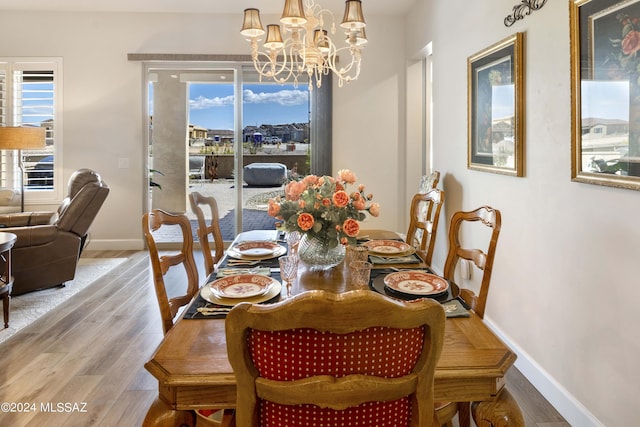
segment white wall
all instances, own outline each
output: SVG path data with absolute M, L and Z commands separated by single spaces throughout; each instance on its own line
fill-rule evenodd
M 419 0 L 407 18 L 406 56 L 410 57 L 429 42 L 433 42 L 434 76 L 434 167 L 442 172 L 443 187 L 446 193 L 445 224 L 455 210 L 470 210 L 486 203 L 501 210 L 503 222 L 499 240 L 486 317 L 520 353 L 517 364 L 547 395 L 572 425 L 628 426 L 637 424 L 640 383 L 636 360 L 640 350 L 640 311 L 634 307 L 640 295 L 637 267 L 640 224 L 636 219 L 640 208 L 639 192 L 570 182 L 570 82 L 568 1 L 548 2 L 543 8 L 507 29 L 502 22 L 517 1 L 472 2 L 459 0 Z M 517 178 L 466 169 L 467 125 L 467 57 L 516 32 L 525 32 L 526 84 L 526 177 Z M 433 264 L 441 268 L 446 254 L 445 227 L 442 221 Z
M 632 426 L 638 409 L 633 405 L 640 394 L 640 379 L 634 364 L 638 352 L 640 316 L 633 306 L 640 296 L 634 269 L 640 230 L 634 214 L 640 210 L 638 192 L 570 182 L 570 106 L 568 2 L 553 2 L 508 29 L 502 23 L 515 1 L 472 2 L 459 0 L 419 0 L 405 21 L 367 16 L 369 44 L 365 50 L 361 79 L 339 90 L 335 84 L 333 169 L 352 168 L 382 206 L 382 216 L 364 225 L 405 231 L 406 192 L 404 159 L 406 154 L 406 66 L 427 43 L 434 42 L 434 167 L 442 172 L 447 201 L 433 264 L 441 270 L 446 250 L 445 224 L 453 211 L 489 204 L 503 211 L 503 221 L 486 318 L 521 353 L 517 363 L 540 387 L 548 386 L 548 395 L 573 425 L 597 425 L 589 411 L 605 426 Z M 5 12 L 0 13 L 0 56 L 61 56 L 64 61 L 64 178 L 82 166 L 98 169 L 113 190 L 92 228 L 93 249 L 142 247 L 140 226 L 145 186 L 141 63 L 127 61 L 127 53 L 169 53 L 246 54 L 247 46 L 238 33 L 241 14 L 221 16 L 198 14 L 112 14 Z M 526 177 L 517 178 L 466 170 L 466 57 L 517 31 L 526 31 Z M 118 158 L 129 158 L 130 169 L 118 169 Z

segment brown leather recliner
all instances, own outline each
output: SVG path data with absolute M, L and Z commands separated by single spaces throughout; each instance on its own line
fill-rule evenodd
M 109 187 L 101 178 L 99 174 L 89 169 L 81 169 L 73 173 L 68 184 L 68 195 L 62 202 L 56 212 L 26 212 L 0 215 L 0 232 L 9 232 L 17 235 L 17 240 L 12 250 L 12 272 L 14 279 L 12 295 L 18 295 L 37 290 L 58 286 L 74 278 L 77 264 L 89 229 L 109 192 Z

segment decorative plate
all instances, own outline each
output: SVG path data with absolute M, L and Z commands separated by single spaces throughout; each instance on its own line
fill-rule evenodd
M 440 294 L 447 291 L 449 285 L 448 281 L 439 276 L 421 271 L 408 271 L 402 271 L 390 274 L 384 277 L 384 284 L 393 291 L 414 296 L 428 296 Z
M 227 298 L 248 298 L 261 295 L 268 291 L 275 281 L 270 277 L 257 274 L 237 274 L 218 279 L 212 282 L 208 285 L 214 294 L 220 297 Z
M 239 243 L 234 246 L 237 252 L 242 255 L 249 256 L 260 256 L 271 255 L 281 246 L 273 242 L 265 241 L 248 241 Z
M 256 260 L 268 259 L 278 257 L 285 254 L 287 251 L 286 247 L 269 241 L 256 241 L 254 242 L 243 242 L 233 246 L 226 251 L 228 255 L 234 258 Z M 250 247 L 255 244 L 258 246 Z
M 405 242 L 397 240 L 374 240 L 366 242 L 362 244 L 367 247 L 370 252 L 378 255 L 389 256 L 406 255 L 410 253 L 414 250 L 413 246 L 412 246 Z
M 282 287 L 281 282 L 274 280 L 274 282 L 265 293 L 256 296 L 243 298 L 231 298 L 221 297 L 213 293 L 211 286 L 208 284 L 202 287 L 200 293 L 203 299 L 214 304 L 226 306 L 234 306 L 241 302 L 248 302 L 256 304 L 271 300 L 280 294 Z

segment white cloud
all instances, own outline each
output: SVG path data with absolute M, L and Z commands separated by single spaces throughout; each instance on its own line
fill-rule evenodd
M 283 106 L 290 106 L 303 105 L 308 103 L 308 92 L 299 90 L 283 90 L 273 93 L 261 92 L 257 93 L 247 89 L 244 92 L 244 102 L 251 104 L 277 104 Z M 207 98 L 202 96 L 189 100 L 191 110 L 201 110 L 218 107 L 232 106 L 234 102 L 234 95 L 223 97 Z
M 244 102 L 247 103 L 259 104 L 266 103 L 276 103 L 282 106 L 289 106 L 302 105 L 308 103 L 308 92 L 299 90 L 282 90 L 278 92 L 270 93 L 263 92 L 257 93 L 247 89 L 248 90 L 244 90 Z
M 229 96 L 223 97 L 208 98 L 200 96 L 195 99 L 189 100 L 190 108 L 196 110 L 209 109 L 209 108 L 229 106 L 234 104 L 234 95 Z

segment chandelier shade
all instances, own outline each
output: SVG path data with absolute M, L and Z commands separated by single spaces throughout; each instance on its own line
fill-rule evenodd
M 265 32 L 260 21 L 259 10 L 254 8 L 244 9 L 244 19 L 243 26 L 241 30 L 241 34 L 247 37 L 258 37 L 264 34 Z
M 347 0 L 345 7 L 345 11 L 341 27 L 348 29 L 360 29 L 366 26 L 363 15 L 362 10 L 362 5 L 360 0 Z
M 339 88 L 345 83 L 358 79 L 362 56 L 362 48 L 368 43 L 364 30 L 366 25 L 360 0 L 346 0 L 343 19 L 339 26 L 346 36 L 338 48 L 331 37 L 337 32 L 334 16 L 330 10 L 324 9 L 313 0 L 285 0 L 280 24 L 267 24 L 266 38 L 260 47 L 259 45 L 265 32 L 260 19 L 259 10 L 254 8 L 245 9 L 243 25 L 240 33 L 247 38 L 250 43 L 252 60 L 260 78 L 269 78 L 281 84 L 291 81 L 296 87 L 300 79 L 308 79 L 309 90 L 313 90 L 313 80 L 317 88 L 321 86 L 323 76 L 333 75 L 337 77 Z M 338 66 L 339 55 L 348 59 Z M 329 28 L 325 28 L 325 23 L 330 23 Z
M 299 26 L 306 23 L 307 21 L 305 14 L 302 0 L 285 0 L 285 3 L 282 16 L 280 22 L 286 25 Z

